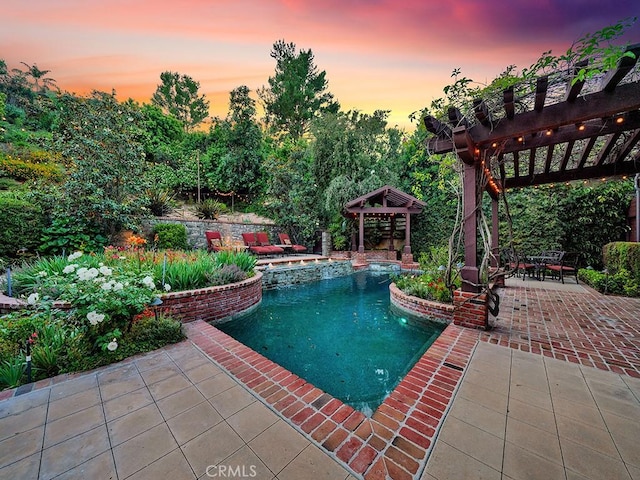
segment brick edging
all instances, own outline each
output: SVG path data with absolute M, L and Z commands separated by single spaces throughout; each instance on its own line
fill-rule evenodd
M 407 295 L 398 288 L 395 283 L 391 283 L 389 287 L 390 293 L 390 300 L 392 304 L 401 310 L 420 317 L 452 324 L 454 315 L 454 305 L 442 303 Z

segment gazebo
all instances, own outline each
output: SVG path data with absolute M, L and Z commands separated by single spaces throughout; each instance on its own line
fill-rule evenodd
M 498 202 L 505 189 L 617 176 L 632 176 L 640 171 L 640 83 L 636 66 L 640 43 L 627 48 L 633 55 L 621 57 L 616 68 L 590 80 L 572 81 L 587 63 L 576 64 L 572 75 L 561 72 L 537 78 L 535 84 L 512 87 L 504 90 L 501 100 L 478 98 L 473 103 L 473 110 L 465 115 L 456 108 L 449 108 L 446 123 L 428 115 L 424 119 L 425 127 L 433 136 L 428 141 L 429 151 L 440 154 L 454 152 L 463 163 L 464 219 L 463 225 L 465 265 L 462 271 L 462 291 L 477 296 L 487 287 L 480 282 L 478 259 L 478 215 L 484 191 L 492 198 L 492 265 L 496 267 L 499 249 L 498 234 Z
M 385 218 L 390 220 L 391 226 L 391 240 L 389 244 L 389 251 L 393 251 L 393 240 L 397 217 L 403 217 L 405 221 L 405 238 L 402 253 L 402 264 L 413 264 L 413 257 L 411 251 L 411 225 L 410 216 L 421 212 L 426 204 L 420 200 L 389 185 L 387 185 L 350 201 L 345 204 L 343 211 L 343 216 L 359 219 L 358 253 L 359 260 L 366 263 L 365 246 L 365 217 Z

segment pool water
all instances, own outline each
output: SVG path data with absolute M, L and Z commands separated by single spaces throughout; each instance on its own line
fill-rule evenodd
M 264 291 L 262 304 L 251 313 L 216 327 L 247 346 L 340 400 L 369 415 L 376 409 L 444 329 L 444 324 L 411 318 L 394 310 L 389 301 L 389 274 L 364 271 L 351 275 L 277 290 Z

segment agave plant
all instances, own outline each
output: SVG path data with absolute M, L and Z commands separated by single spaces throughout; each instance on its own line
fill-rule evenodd
M 213 199 L 205 199 L 205 200 L 197 204 L 195 208 L 198 218 L 205 219 L 217 219 L 220 214 L 225 212 L 227 208 L 225 204 L 217 200 Z

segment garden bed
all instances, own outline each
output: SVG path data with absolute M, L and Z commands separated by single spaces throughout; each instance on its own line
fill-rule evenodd
M 390 300 L 393 305 L 402 311 L 419 317 L 428 318 L 432 320 L 448 323 L 452 323 L 453 319 L 454 309 L 453 305 L 433 301 L 407 295 L 398 288 L 394 282 L 389 286 L 390 294 Z
M 254 276 L 240 282 L 224 285 L 199 289 L 166 293 L 161 296 L 162 304 L 159 308 L 168 315 L 185 323 L 197 320 L 203 320 L 214 324 L 222 321 L 229 320 L 240 314 L 247 313 L 258 306 L 262 299 L 262 273 L 257 270 Z

